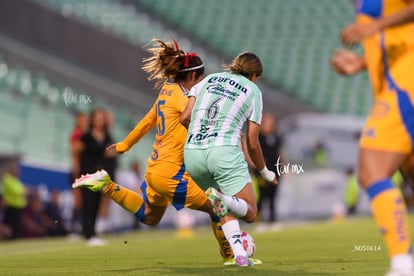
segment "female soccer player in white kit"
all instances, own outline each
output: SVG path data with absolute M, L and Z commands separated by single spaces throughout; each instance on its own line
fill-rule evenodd
M 254 222 L 257 211 L 255 199 L 246 161 L 242 151 L 240 138 L 242 129 L 245 123 L 247 128 L 247 147 L 252 160 L 264 178 L 269 182 L 277 183 L 274 173 L 268 170 L 265 164 L 258 137 L 262 114 L 262 97 L 261 92 L 255 84 L 263 72 L 263 67 L 259 57 L 249 52 L 243 52 L 236 57 L 227 69 L 229 71 L 209 75 L 190 90 L 188 103 L 181 117 L 181 122 L 188 127 L 188 132 L 184 152 L 185 163 L 187 170 L 199 186 L 204 189 L 212 202 L 215 213 L 221 217 L 222 228 L 227 239 L 231 245 L 236 257 L 236 264 L 240 266 L 248 266 L 252 264 L 243 248 L 240 236 L 241 231 L 237 218 L 241 218 L 247 222 Z

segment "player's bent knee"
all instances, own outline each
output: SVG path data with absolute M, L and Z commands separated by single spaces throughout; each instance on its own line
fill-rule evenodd
M 251 209 L 249 209 L 246 215 L 243 220 L 248 223 L 253 223 L 255 221 L 257 214 L 257 209 L 255 208 Z
M 148 219 L 142 223 L 146 224 L 144 225 L 151 226 L 155 226 L 160 222 L 158 221 L 151 220 L 149 219 L 148 221 Z
M 358 182 L 360 187 L 365 190 L 367 189 L 373 184 L 379 181 L 384 179 L 387 176 L 379 175 L 374 175 L 369 173 L 363 172 L 359 172 L 357 176 Z
M 147 216 L 145 220 L 144 222 L 143 220 L 143 223 L 149 226 L 154 226 L 158 225 L 159 221 L 160 223 L 161 218 L 151 216 Z
M 256 216 L 248 215 L 246 215 L 243 220 L 248 223 L 252 223 L 255 222 Z

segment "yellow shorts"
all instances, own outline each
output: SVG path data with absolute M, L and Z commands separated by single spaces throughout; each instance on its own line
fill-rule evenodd
M 370 114 L 367 120 L 360 139 L 360 147 L 366 149 L 370 149 L 382 151 L 386 151 L 405 154 L 409 154 L 413 152 L 414 133 L 414 116 L 413 95 L 396 88 L 384 91 L 377 96 Z
M 145 179 L 141 186 L 141 191 L 144 197 L 144 201 L 153 206 L 167 206 L 171 204 L 178 210 L 185 208 L 197 209 L 205 203 L 208 199 L 204 192 L 194 181 L 190 176 L 183 165 L 177 173 L 172 177 L 161 176 L 153 172 L 152 173 L 146 172 Z

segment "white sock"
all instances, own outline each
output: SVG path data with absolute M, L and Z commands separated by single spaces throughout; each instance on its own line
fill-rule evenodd
M 394 270 L 409 271 L 413 271 L 414 269 L 414 263 L 413 256 L 410 254 L 400 254 L 402 255 L 397 255 L 392 257 L 391 260 L 391 269 Z
M 241 239 L 241 232 L 238 220 L 237 219 L 226 222 L 222 225 L 222 229 L 226 238 L 231 246 L 232 249 L 235 257 L 240 256 L 246 256 L 247 258 L 247 254 L 243 247 L 243 245 Z
M 224 200 L 230 213 L 236 217 L 243 217 L 247 214 L 248 208 L 247 202 L 245 200 L 237 198 L 238 197 L 233 196 L 223 195 Z

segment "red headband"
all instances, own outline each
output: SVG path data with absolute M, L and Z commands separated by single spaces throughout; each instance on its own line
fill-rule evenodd
M 184 65 L 184 69 L 185 68 L 189 67 L 189 58 L 191 57 L 195 57 L 198 55 L 195 52 L 191 53 L 187 53 L 189 52 L 185 53 Z
M 184 68 L 190 67 L 189 66 L 189 58 L 192 57 L 196 57 L 197 55 L 197 53 L 193 52 L 194 53 L 190 53 L 186 52 L 184 58 Z M 178 44 L 174 38 L 173 41 L 175 47 L 177 51 L 180 51 L 180 49 L 178 45 Z

